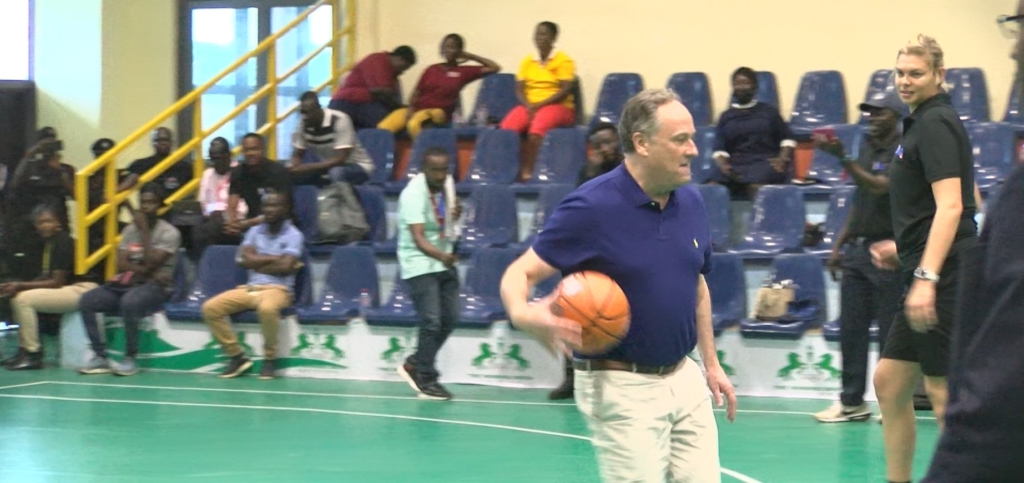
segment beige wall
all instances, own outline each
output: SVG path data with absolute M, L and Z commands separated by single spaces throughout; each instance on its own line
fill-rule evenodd
M 1010 43 L 1002 38 L 994 19 L 1000 14 L 1014 12 L 1014 0 L 644 0 L 360 0 L 360 55 L 409 43 L 420 54 L 420 63 L 403 76 L 403 86 L 411 89 L 425 66 L 438 61 L 437 46 L 445 33 L 460 32 L 467 40 L 467 50 L 496 60 L 508 71 L 514 72 L 522 58 L 533 51 L 532 36 L 534 24 L 545 19 L 558 23 L 562 32 L 557 45 L 576 59 L 588 116 L 593 109 L 601 79 L 607 73 L 619 71 L 642 73 L 648 86 L 663 86 L 673 71 L 704 71 L 711 79 L 716 112 L 722 112 L 729 95 L 729 73 L 741 64 L 777 74 L 782 112 L 789 113 L 802 74 L 807 71 L 833 69 L 843 72 L 852 115 L 862 97 L 871 71 L 892 66 L 896 51 L 909 39 L 921 31 L 935 37 L 945 49 L 948 67 L 981 67 L 986 71 L 994 118 L 1001 120 L 1014 70 L 1008 58 Z M 474 99 L 475 91 L 466 91 L 464 99 Z
M 40 126 L 49 125 L 56 128 L 65 142 L 65 161 L 80 167 L 90 162 L 89 146 L 100 136 L 121 140 L 176 100 L 177 0 L 37 0 L 35 9 L 35 79 L 38 91 L 38 121 Z M 144 141 L 119 158 L 120 164 L 126 164 L 134 157 L 147 153 L 150 149 Z

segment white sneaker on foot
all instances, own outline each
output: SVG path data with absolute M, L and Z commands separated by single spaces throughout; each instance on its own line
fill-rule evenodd
M 814 414 L 815 419 L 823 423 L 830 423 L 856 421 L 865 421 L 869 420 L 871 416 L 871 412 L 865 403 L 858 406 L 846 406 L 837 400 L 832 406 L 825 410 Z

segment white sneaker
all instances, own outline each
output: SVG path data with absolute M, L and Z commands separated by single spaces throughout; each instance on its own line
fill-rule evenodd
M 830 423 L 856 421 L 865 421 L 869 420 L 871 416 L 871 412 L 865 403 L 858 406 L 844 406 L 841 402 L 837 401 L 832 406 L 825 410 L 814 414 L 815 419 L 823 423 Z

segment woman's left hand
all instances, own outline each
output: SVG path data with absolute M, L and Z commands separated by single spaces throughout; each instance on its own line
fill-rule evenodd
M 904 305 L 905 314 L 911 328 L 917 332 L 923 333 L 928 331 L 936 325 L 937 321 L 937 315 L 935 307 L 936 291 L 935 283 L 923 280 L 915 280 L 911 286 L 910 290 L 907 295 Z

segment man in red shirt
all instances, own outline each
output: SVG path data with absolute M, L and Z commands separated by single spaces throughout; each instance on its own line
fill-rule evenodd
M 369 55 L 355 65 L 333 96 L 328 108 L 343 112 L 351 118 L 356 129 L 373 128 L 391 112 L 402 106 L 401 93 L 398 77 L 416 63 L 416 53 L 410 46 L 401 46 L 390 52 L 380 52 Z

